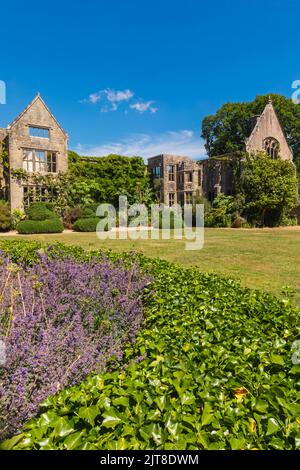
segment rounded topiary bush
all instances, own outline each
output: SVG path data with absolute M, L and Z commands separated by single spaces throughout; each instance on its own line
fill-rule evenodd
M 53 219 L 41 220 L 24 220 L 18 223 L 17 227 L 17 231 L 21 234 L 47 233 L 59 233 L 63 232 L 64 228 L 63 224 L 59 218 L 51 218 Z
M 57 215 L 52 209 L 51 204 L 47 203 L 38 202 L 30 205 L 27 211 L 27 219 L 19 222 L 16 227 L 17 231 L 22 234 L 47 233 L 61 233 L 64 228 L 63 224 Z
M 57 214 L 52 210 L 52 206 L 50 204 L 39 202 L 35 203 L 32 203 L 28 209 L 27 211 L 27 215 L 29 220 L 35 220 L 39 221 L 57 218 Z

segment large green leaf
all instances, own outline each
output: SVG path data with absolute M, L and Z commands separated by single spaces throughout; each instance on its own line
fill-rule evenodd
M 78 416 L 86 421 L 93 426 L 95 423 L 95 419 L 100 413 L 99 408 L 95 405 L 91 405 L 93 406 L 81 407 L 78 411 Z
M 280 429 L 280 425 L 279 424 L 275 418 L 269 418 L 268 420 L 267 435 L 270 435 L 275 433 Z
M 115 428 L 122 420 L 116 413 L 113 409 L 110 409 L 110 410 L 104 413 L 103 416 L 104 418 L 102 422 L 102 426 L 103 426 L 106 428 Z

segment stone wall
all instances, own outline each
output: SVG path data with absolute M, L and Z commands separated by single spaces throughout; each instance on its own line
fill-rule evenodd
M 182 204 L 186 202 L 186 194 L 189 193 L 195 194 L 197 191 L 201 191 L 202 184 L 201 183 L 202 176 L 201 175 L 201 169 L 197 163 L 188 157 L 169 154 L 162 154 L 148 159 L 148 171 L 152 174 L 153 168 L 160 168 L 160 186 L 158 189 L 158 195 L 161 203 L 168 205 L 169 203 L 169 197 L 170 193 L 174 195 L 174 204 Z M 168 165 L 173 165 L 174 176 L 173 181 L 170 181 L 168 171 Z M 190 172 L 192 181 L 188 181 L 187 176 Z
M 52 151 L 57 153 L 57 173 L 67 171 L 68 167 L 67 140 L 67 136 L 58 124 L 53 116 L 46 107 L 42 99 L 38 96 L 29 106 L 8 128 L 8 142 L 10 170 L 23 169 L 23 149 L 47 150 Z M 9 183 L 10 189 L 10 198 L 11 210 L 19 209 L 23 209 L 23 188 L 21 184 L 15 180 L 11 174 Z M 29 133 L 29 126 L 44 127 L 49 129 L 49 139 L 36 137 L 31 137 Z
M 205 198 L 211 201 L 221 193 L 228 195 L 232 195 L 234 191 L 233 184 L 233 161 L 229 158 L 215 158 L 211 158 L 203 161 L 201 164 L 203 174 L 202 183 L 202 191 Z

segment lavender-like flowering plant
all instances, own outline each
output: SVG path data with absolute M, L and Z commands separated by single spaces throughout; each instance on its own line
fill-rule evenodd
M 34 266 L 25 268 L 12 263 L 3 257 L 0 266 L 0 338 L 5 344 L 6 361 L 0 368 L 0 439 L 7 438 L 18 430 L 24 421 L 37 413 L 41 401 L 65 387 L 77 383 L 89 373 L 102 370 L 108 359 L 114 356 L 120 361 L 124 344 L 134 339 L 143 320 L 142 307 L 142 294 L 146 281 L 140 274 L 138 265 L 126 270 L 121 261 L 115 265 L 106 259 L 91 262 L 77 261 L 71 258 L 51 259 L 44 254 Z

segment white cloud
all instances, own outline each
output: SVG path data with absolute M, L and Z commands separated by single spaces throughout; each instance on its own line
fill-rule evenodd
M 78 144 L 75 150 L 81 155 L 104 156 L 112 153 L 130 156 L 140 156 L 145 159 L 159 154 L 166 153 L 187 156 L 194 158 L 206 158 L 206 153 L 204 143 L 192 130 L 179 130 L 166 132 L 154 135 L 146 134 L 133 134 L 118 142 L 109 142 L 98 145 L 84 145 Z
M 89 103 L 94 105 L 101 101 L 101 112 L 105 113 L 111 111 L 115 111 L 119 108 L 120 104 L 125 103 L 131 100 L 134 96 L 134 92 L 129 89 L 120 90 L 116 90 L 109 88 L 107 88 L 90 94 L 87 98 L 80 101 L 82 103 Z M 149 110 L 153 115 L 158 111 L 157 107 L 151 106 L 156 102 L 152 100 L 146 101 L 139 99 L 139 100 L 129 105 L 129 108 L 137 111 L 141 114 Z
M 88 100 L 90 103 L 95 104 L 101 99 L 101 92 L 96 92 L 91 94 L 90 93 Z
M 121 91 L 116 91 L 112 89 L 106 89 L 101 91 L 105 94 L 106 94 L 108 101 L 112 102 L 110 103 L 115 103 L 125 101 L 127 101 L 134 96 L 134 92 L 128 89 Z
M 134 96 L 134 92 L 128 89 L 122 90 L 116 90 L 107 88 L 102 90 L 92 93 L 85 99 L 80 102 L 85 103 L 96 104 L 100 101 L 104 103 L 101 109 L 102 112 L 115 111 L 118 109 L 118 105 L 129 100 Z
M 158 109 L 157 107 L 153 107 L 152 104 L 155 102 L 151 100 L 149 101 L 145 101 L 147 102 L 140 101 L 130 105 L 130 108 L 135 110 L 142 114 L 143 113 L 149 110 L 151 113 L 155 113 L 159 110 Z

